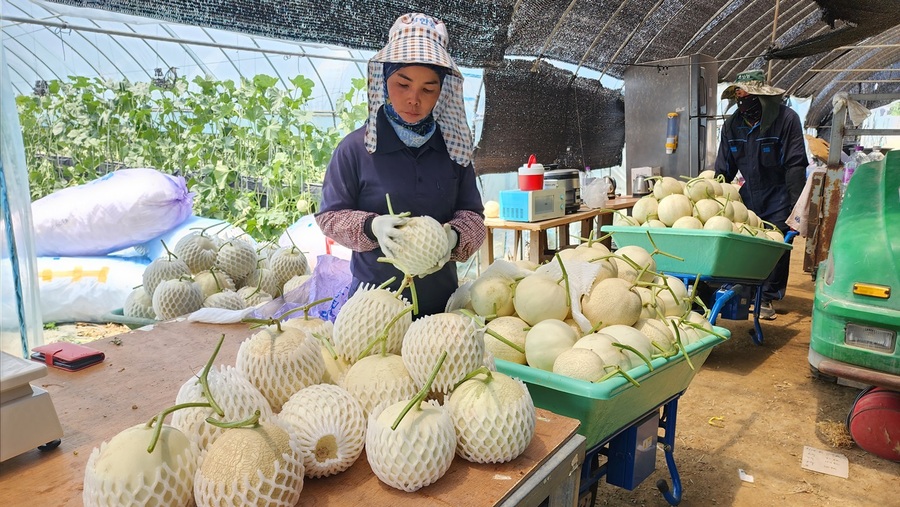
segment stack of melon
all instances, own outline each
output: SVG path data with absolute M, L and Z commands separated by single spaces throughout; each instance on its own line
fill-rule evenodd
M 89 505 L 296 505 L 305 482 L 341 473 L 353 465 L 365 449 L 370 470 L 384 483 L 405 491 L 414 491 L 440 480 L 456 457 L 478 463 L 503 463 L 517 458 L 530 444 L 536 423 L 535 409 L 525 383 L 484 367 L 491 359 L 484 353 L 484 319 L 458 313 L 442 313 L 411 321 L 411 305 L 396 292 L 365 286 L 346 301 L 334 324 L 307 315 L 312 303 L 303 308 L 304 313 L 282 322 L 271 320 L 241 343 L 235 365 L 214 365 L 215 352 L 200 376 L 190 376 L 174 398 L 175 406 L 160 413 L 154 420 L 131 427 L 95 448 L 86 467 L 83 500 Z
M 727 232 L 731 232 L 783 242 L 785 238 L 775 225 L 762 220 L 742 202 L 737 185 L 724 182 L 721 177 L 716 179 L 713 171 L 705 171 L 695 178 L 683 182 L 671 177 L 661 177 L 656 180 L 652 193 L 640 198 L 634 205 L 630 216 L 617 215 L 614 224 L 665 228 L 700 229 Z
M 655 272 L 655 262 L 650 253 L 638 246 L 626 246 L 612 253 L 600 243 L 591 241 L 570 249 L 561 250 L 554 260 L 531 271 L 501 260 L 497 261 L 476 280 L 460 289 L 468 292 L 466 309 L 487 319 L 485 345 L 494 357 L 593 382 L 601 381 L 612 375 L 624 373 L 655 358 L 685 354 L 687 346 L 714 331 L 705 316 L 691 309 L 697 300 L 680 279 Z
M 275 248 L 258 252 L 254 240 L 238 238 L 225 239 L 206 235 L 205 231 L 196 231 L 181 238 L 170 252 L 166 245 L 166 253 L 154 260 L 144 269 L 142 285 L 134 289 L 127 297 L 123 307 L 123 316 L 144 319 L 168 320 L 193 312 L 204 307 L 239 310 L 264 303 L 299 286 L 310 276 L 308 263 L 303 253 L 295 246 Z

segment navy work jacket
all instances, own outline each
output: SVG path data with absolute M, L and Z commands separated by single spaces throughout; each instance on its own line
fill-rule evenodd
M 470 210 L 479 214 L 483 212 L 481 197 L 476 185 L 475 172 L 472 165 L 462 166 L 450 158 L 439 127 L 425 144 L 417 149 L 410 149 L 399 138 L 381 109 L 377 116 L 377 144 L 375 153 L 369 154 L 364 145 L 365 126 L 351 133 L 340 142 L 333 155 L 325 175 L 320 212 L 350 209 L 383 214 L 389 213 L 385 194 L 389 195 L 394 213 L 410 212 L 412 216 L 428 215 L 443 224 L 451 220 L 457 210 Z M 443 312 L 450 296 L 458 286 L 456 262 L 447 262 L 442 269 L 430 275 L 415 280 L 420 315 Z M 398 278 L 390 287 L 396 291 L 404 275 L 391 264 L 376 261 L 385 254 L 379 248 L 368 251 L 353 251 L 351 258 L 351 270 L 353 277 L 351 293 L 362 283 L 379 285 L 392 277 Z M 410 298 L 408 288 L 405 295 Z
M 750 128 L 738 112 L 727 120 L 722 129 L 720 143 L 715 165 L 716 174 L 724 174 L 726 181 L 732 181 L 739 170 L 745 180 L 739 192 L 744 204 L 762 219 L 782 226 L 794 206 L 792 201 L 803 187 L 807 160 L 800 119 L 797 113 L 780 103 L 777 115 L 770 128 L 765 132 L 760 132 L 760 122 Z M 792 189 L 799 184 L 799 189 Z

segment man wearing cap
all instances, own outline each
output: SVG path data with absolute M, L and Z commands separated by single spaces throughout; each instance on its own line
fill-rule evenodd
M 739 191 L 745 205 L 762 219 L 775 225 L 785 234 L 790 229 L 785 223 L 804 187 L 807 159 L 800 119 L 797 113 L 783 104 L 783 90 L 765 84 L 763 71 L 751 70 L 738 74 L 736 81 L 722 92 L 722 99 L 729 99 L 729 107 L 737 103 L 737 111 L 725 121 L 721 131 L 719 148 L 715 165 L 716 175 L 722 174 L 727 181 L 732 181 L 739 171 L 745 181 Z M 789 272 L 790 250 L 783 254 L 763 285 L 759 317 L 772 321 L 776 316 L 771 301 L 784 297 Z
M 407 219 L 390 215 L 385 196 L 389 194 L 393 210 L 416 216 L 429 216 L 444 224 L 450 246 L 442 262 L 416 286 L 419 316 L 443 312 L 450 296 L 458 287 L 456 261 L 465 260 L 479 249 L 486 235 L 481 196 L 477 188 L 472 160 L 472 138 L 467 124 L 463 100 L 463 78 L 447 50 L 449 38 L 444 22 L 424 14 L 412 13 L 399 17 L 390 29 L 388 44 L 368 62 L 368 118 L 366 124 L 343 139 L 334 152 L 324 177 L 321 208 L 315 219 L 325 235 L 353 250 L 351 261 L 351 295 L 362 284 L 380 285 L 392 277 L 398 278 L 389 288 L 397 290 L 404 275 L 391 264 L 377 261 L 391 251 L 392 238 Z

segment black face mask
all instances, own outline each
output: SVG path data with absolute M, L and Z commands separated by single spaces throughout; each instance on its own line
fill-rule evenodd
M 760 121 L 762 113 L 762 107 L 758 96 L 753 95 L 749 95 L 739 99 L 737 101 L 738 110 L 747 121 L 748 123 L 752 125 Z

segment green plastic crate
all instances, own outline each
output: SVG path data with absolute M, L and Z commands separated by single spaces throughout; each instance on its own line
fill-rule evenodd
M 721 339 L 713 335 L 709 335 L 687 347 L 693 369 L 689 365 L 682 354 L 668 359 L 657 358 L 650 361 L 654 368 L 652 372 L 644 364 L 627 372 L 641 384 L 636 387 L 620 375 L 598 383 L 592 383 L 519 364 L 497 359 L 495 363 L 498 371 L 521 380 L 526 384 L 536 406 L 561 415 L 577 419 L 581 422 L 578 433 L 585 436 L 588 449 L 609 438 L 673 396 L 685 390 L 716 344 L 721 343 Z M 729 339 L 731 333 L 726 329 L 714 325 L 714 331 Z
M 729 232 L 688 229 L 650 228 L 631 226 L 603 226 L 600 231 L 612 233 L 615 242 L 618 247 L 633 245 L 642 247 L 652 252 L 653 247 L 648 236 L 648 232 L 659 250 L 683 258 L 683 262 L 663 255 L 654 255 L 658 271 L 694 275 L 698 274 L 713 277 L 752 280 L 765 280 L 783 253 L 792 249 L 791 244 Z

